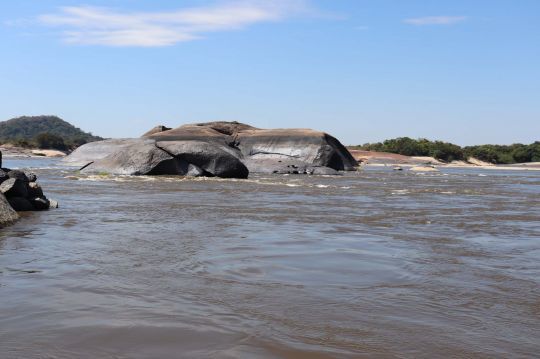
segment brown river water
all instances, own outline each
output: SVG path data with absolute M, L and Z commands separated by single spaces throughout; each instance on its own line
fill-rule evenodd
M 46 212 L 25 214 L 16 225 L 0 230 L 0 358 L 475 358 L 534 358 L 540 354 L 540 172 L 444 169 L 441 173 L 419 174 L 376 168 L 336 177 L 256 175 L 247 180 L 187 179 L 168 177 L 121 177 L 83 176 L 59 166 L 56 160 L 5 160 L 5 167 L 32 167 L 49 197 L 59 200 L 61 208 Z

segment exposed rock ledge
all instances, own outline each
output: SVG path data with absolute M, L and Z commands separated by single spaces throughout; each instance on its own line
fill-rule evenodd
M 357 163 L 347 149 L 335 138 L 325 133 L 307 129 L 280 129 L 270 130 L 260 129 L 237 122 L 212 122 L 186 125 L 173 129 L 157 126 L 138 139 L 116 139 L 89 143 L 80 147 L 63 160 L 65 164 L 82 167 L 81 172 L 102 172 L 127 175 L 165 175 L 214 176 L 226 178 L 246 178 L 251 173 L 337 174 L 341 171 L 355 170 Z

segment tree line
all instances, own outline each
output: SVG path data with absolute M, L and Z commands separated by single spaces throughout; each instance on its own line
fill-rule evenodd
M 55 116 L 23 116 L 6 121 L 0 122 L 0 143 L 8 143 L 22 147 L 65 150 L 70 150 L 89 142 L 101 140 L 102 138 L 83 131 L 67 122 Z
M 61 136 L 45 132 L 46 133 L 41 133 L 29 140 L 20 138 L 13 140 L 8 142 L 18 147 L 31 148 L 50 149 L 54 149 L 64 151 L 72 150 L 88 142 L 86 138 L 82 137 L 69 138 L 65 139 Z
M 505 164 L 535 162 L 540 162 L 540 140 L 528 145 L 524 144 L 500 145 L 479 145 L 462 147 L 458 145 L 441 141 L 431 141 L 427 139 L 412 139 L 408 137 L 401 137 L 380 142 L 374 143 L 369 143 L 351 147 L 354 149 L 395 153 L 408 156 L 428 156 L 433 157 L 440 161 L 449 162 L 456 160 L 467 160 L 470 156 L 486 162 L 497 164 Z

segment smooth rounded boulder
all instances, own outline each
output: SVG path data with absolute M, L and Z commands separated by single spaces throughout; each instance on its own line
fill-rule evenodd
M 280 161 L 296 161 L 301 162 L 308 166 L 327 167 L 339 171 L 350 171 L 356 169 L 357 163 L 345 147 L 333 137 L 322 132 L 306 129 L 288 129 L 266 130 L 255 129 L 257 130 L 247 130 L 239 132 L 236 139 L 238 146 L 245 158 L 251 159 L 250 163 L 254 165 L 258 162 L 265 165 L 261 167 L 264 172 L 272 172 L 272 166 L 281 167 Z
M 136 140 L 127 140 L 127 144 L 116 141 L 116 148 L 112 147 L 110 142 L 105 145 L 111 154 L 91 162 L 80 171 L 84 173 L 103 173 L 121 175 L 170 175 L 193 176 L 214 176 L 226 178 L 247 178 L 248 170 L 239 159 L 218 144 L 195 141 L 170 141 L 157 143 L 152 139 L 140 139 Z M 82 148 L 77 158 L 86 158 L 83 163 L 92 158 L 86 156 Z M 91 153 L 97 145 L 93 144 Z
M 201 169 L 208 175 L 224 178 L 247 178 L 249 173 L 248 168 L 240 161 L 241 160 L 230 152 L 233 150 L 228 150 L 226 146 L 221 146 L 217 144 L 198 141 L 161 141 L 156 143 L 157 147 L 179 159 L 196 166 Z
M 104 158 L 122 149 L 122 148 L 141 143 L 141 139 L 111 139 L 87 143 L 79 147 L 70 154 L 62 159 L 63 163 L 69 166 L 75 166 L 82 167 L 90 164 L 91 163 Z
M 128 144 L 120 143 L 115 149 L 111 148 L 109 143 L 105 145 L 111 150 L 111 153 L 104 157 L 96 160 L 81 170 L 81 172 L 90 173 L 103 173 L 121 175 L 149 175 L 178 174 L 181 170 L 181 163 L 171 155 L 156 147 L 154 140 L 142 140 L 128 140 Z
M 211 122 L 184 125 L 170 130 L 160 125 L 146 133 L 141 139 L 106 140 L 83 145 L 63 160 L 65 164 L 83 167 L 82 172 L 104 172 L 114 174 L 145 175 L 174 174 L 186 176 L 214 176 L 228 178 L 246 178 L 250 173 L 336 174 L 340 171 L 354 171 L 358 164 L 345 147 L 335 138 L 323 132 L 306 129 L 284 129 L 270 130 L 260 129 L 237 122 Z

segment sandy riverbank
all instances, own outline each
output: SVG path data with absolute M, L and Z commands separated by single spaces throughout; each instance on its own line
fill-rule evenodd
M 4 158 L 15 157 L 62 157 L 66 156 L 66 153 L 62 151 L 49 149 L 27 148 L 19 147 L 6 144 L 7 145 L 0 145 L 0 150 L 2 153 Z
M 472 168 L 492 170 L 533 170 L 540 171 L 540 162 L 536 162 L 505 165 L 496 165 L 478 160 L 474 158 L 469 158 L 468 161 L 454 161 L 450 163 L 445 163 L 431 157 L 407 156 L 384 152 L 353 150 L 349 150 L 356 160 L 360 162 L 362 166 L 385 167 L 393 167 L 406 169 L 425 168 Z

